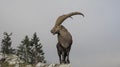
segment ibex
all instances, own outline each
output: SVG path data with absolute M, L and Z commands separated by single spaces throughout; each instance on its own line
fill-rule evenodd
M 65 19 L 70 18 L 68 17 L 73 18 L 70 16 L 77 15 L 82 15 L 84 18 L 84 15 L 82 13 L 78 12 L 71 12 L 73 13 L 66 14 L 59 17 L 58 18 L 56 21 L 56 22 L 52 30 L 51 31 L 51 32 L 54 36 L 56 33 L 58 37 L 58 41 L 57 45 L 56 45 L 59 58 L 60 64 L 62 63 L 66 64 L 64 63 L 70 63 L 69 58 L 69 54 L 73 40 L 72 41 L 72 37 L 70 33 L 71 32 L 67 32 L 69 31 L 62 25 L 61 25 Z

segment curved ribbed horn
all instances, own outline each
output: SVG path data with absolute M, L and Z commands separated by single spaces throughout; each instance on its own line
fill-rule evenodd
M 58 18 L 56 21 L 56 24 L 55 25 L 57 26 L 61 24 L 62 24 L 63 21 L 68 18 L 74 15 L 82 15 L 84 18 L 84 14 L 83 14 L 79 12 L 71 12 L 73 13 L 66 14 L 59 17 Z

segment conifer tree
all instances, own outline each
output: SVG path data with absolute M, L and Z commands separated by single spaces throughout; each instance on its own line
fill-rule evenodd
M 11 37 L 12 33 L 8 34 L 7 32 L 2 33 L 4 34 L 4 39 L 3 37 L 1 44 L 2 42 L 1 47 L 1 51 L 3 54 L 5 59 L 5 54 L 13 54 L 15 51 L 16 50 L 11 47 L 12 42 L 11 39 L 10 35 Z
M 20 58 L 21 59 L 25 62 L 27 63 L 34 64 L 38 63 L 39 62 L 45 63 L 47 61 L 43 60 L 45 59 L 43 49 L 42 51 L 42 47 L 41 43 L 38 42 L 40 41 L 39 38 L 35 32 L 31 40 L 27 37 L 29 36 L 25 36 L 25 38 L 20 42 L 22 43 L 18 46 L 17 53 L 17 54 Z
M 35 60 L 31 63 L 36 63 L 40 62 L 45 63 L 46 61 L 44 55 L 44 53 L 42 47 L 43 47 L 39 41 L 40 41 L 39 37 L 37 36 L 36 31 L 33 35 L 32 39 L 31 40 L 31 48 L 32 46 L 31 52 L 32 60 Z
M 21 60 L 22 60 L 26 63 L 29 63 L 29 58 L 30 60 L 29 53 L 30 48 L 29 50 L 30 44 L 29 37 L 26 35 L 24 39 L 22 40 L 20 45 L 19 45 L 17 50 L 17 54 Z

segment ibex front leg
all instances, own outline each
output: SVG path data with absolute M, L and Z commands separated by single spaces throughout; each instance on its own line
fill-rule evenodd
M 62 49 L 59 42 L 58 41 L 57 45 L 56 45 L 59 58 L 60 64 L 62 63 L 61 54 L 62 56 Z
M 65 65 L 66 61 L 67 54 L 65 50 L 63 50 L 62 53 L 62 63 L 64 63 Z

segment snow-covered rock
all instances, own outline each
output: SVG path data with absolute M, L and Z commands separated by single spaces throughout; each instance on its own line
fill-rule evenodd
M 17 55 L 13 54 L 8 54 L 10 55 L 5 55 L 5 62 L 8 62 L 9 65 L 14 65 L 14 67 L 20 67 L 20 65 L 18 64 L 23 63 L 25 63 L 21 60 L 20 59 Z M 36 64 L 35 67 L 72 67 L 71 64 L 48 64 L 39 62 L 39 63 Z M 2 53 L 0 53 L 0 60 L 4 58 Z M 34 67 L 31 65 L 27 65 L 24 67 Z M 1 67 L 1 66 L 0 65 L 0 67 Z
M 39 61 L 38 65 L 37 63 L 35 67 L 72 67 L 71 64 L 50 64 L 40 63 Z
M 31 65 L 26 65 L 26 67 L 34 67 Z
M 42 67 L 46 65 L 46 64 L 40 62 L 36 64 L 36 67 Z
M 22 59 L 21 61 L 20 59 L 17 55 L 13 54 L 12 54 L 7 55 L 6 53 L 4 58 L 2 52 L 1 54 L 0 52 L 0 61 L 1 59 L 5 58 L 5 62 L 8 62 L 9 65 L 15 65 L 21 63 L 23 63 Z
M 11 65 L 22 63 L 24 62 L 21 60 L 20 59 L 17 55 L 11 54 L 9 55 L 8 55 L 5 61 L 9 63 Z
M 58 67 L 72 67 L 71 64 L 63 64 Z
M 21 67 L 19 66 L 21 65 L 17 64 L 13 67 Z
M 56 64 L 51 64 L 47 67 L 54 67 L 55 65 Z

